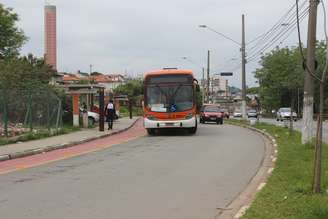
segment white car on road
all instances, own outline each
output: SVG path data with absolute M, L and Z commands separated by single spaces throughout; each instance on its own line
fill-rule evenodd
M 284 108 L 280 108 L 277 112 L 276 116 L 276 120 L 279 121 L 290 120 L 291 116 L 291 108 L 285 107 Z M 292 117 L 294 121 L 297 121 L 297 114 L 294 112 L 293 111 Z
M 235 118 L 239 118 L 242 117 L 242 113 L 239 111 L 235 111 L 233 114 L 234 119 Z

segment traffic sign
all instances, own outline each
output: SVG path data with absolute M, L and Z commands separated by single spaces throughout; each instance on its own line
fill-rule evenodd
M 233 72 L 221 72 L 220 75 L 223 76 L 233 76 Z

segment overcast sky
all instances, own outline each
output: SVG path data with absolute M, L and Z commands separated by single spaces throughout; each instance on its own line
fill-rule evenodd
M 126 72 L 131 75 L 136 75 L 143 72 L 164 67 L 175 67 L 192 69 L 200 79 L 201 75 L 201 67 L 206 65 L 207 50 L 211 51 L 211 63 L 212 73 L 234 70 L 238 65 L 240 57 L 239 46 L 206 29 L 199 28 L 198 24 L 205 24 L 227 35 L 237 41 L 241 41 L 241 14 L 246 14 L 246 41 L 250 41 L 270 29 L 295 2 L 294 0 L 162 0 L 122 0 L 118 1 L 110 0 L 48 0 L 48 2 L 57 6 L 58 56 L 58 71 L 74 72 L 78 70 L 89 72 L 89 64 L 94 65 L 93 70 L 106 73 L 122 73 Z M 29 40 L 22 50 L 23 54 L 32 53 L 38 56 L 43 56 L 44 43 L 43 34 L 43 14 L 44 0 L 0 0 L 5 6 L 14 8 L 21 18 L 19 24 L 29 38 Z M 256 81 L 252 75 L 257 66 L 256 62 L 247 64 L 247 86 L 254 86 Z M 241 83 L 240 69 L 234 71 L 234 76 L 229 78 L 229 84 L 240 87 Z M 319 10 L 318 39 L 323 39 L 322 25 L 321 7 Z M 297 41 L 296 31 L 282 45 L 295 45 Z M 302 25 L 303 32 L 302 36 L 305 43 L 307 18 Z M 181 58 L 187 56 L 190 62 Z

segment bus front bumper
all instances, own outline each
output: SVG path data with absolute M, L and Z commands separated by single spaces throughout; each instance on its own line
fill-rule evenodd
M 166 121 L 160 120 L 150 120 L 146 118 L 144 118 L 144 126 L 146 129 L 153 128 L 192 128 L 196 126 L 196 117 L 193 117 L 193 118 L 185 120 L 164 120 Z

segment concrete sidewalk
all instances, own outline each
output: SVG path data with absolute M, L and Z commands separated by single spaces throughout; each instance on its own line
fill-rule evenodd
M 125 131 L 133 126 L 140 117 L 134 117 L 133 119 L 125 118 L 121 118 L 113 123 L 113 130 L 107 130 L 107 124 L 105 124 L 105 132 L 99 132 L 98 127 L 93 129 L 83 129 L 79 131 L 63 135 L 55 136 L 38 140 L 36 140 L 0 146 L 0 161 L 3 161 L 32 155 L 50 151 L 58 149 L 70 147 L 79 144 L 97 139 Z

